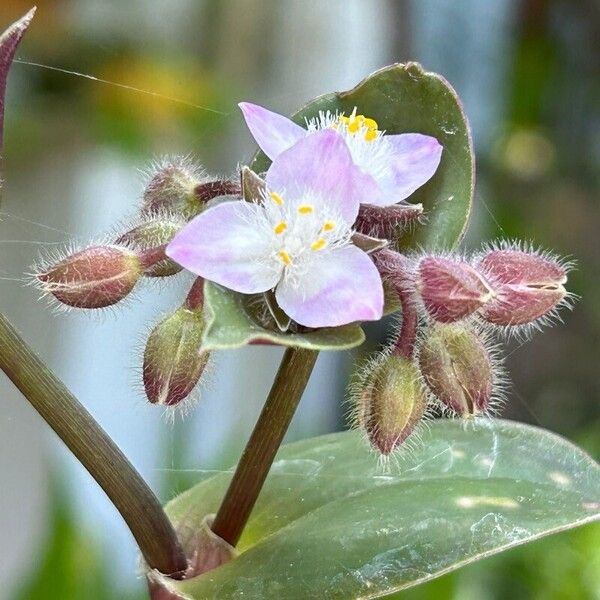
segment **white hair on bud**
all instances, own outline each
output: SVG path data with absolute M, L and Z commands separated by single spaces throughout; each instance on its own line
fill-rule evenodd
M 215 361 L 211 353 L 197 383 L 188 396 L 176 404 L 171 406 L 158 405 L 150 402 L 147 397 L 143 381 L 143 372 L 144 356 L 147 340 L 157 324 L 174 312 L 170 311 L 162 314 L 154 321 L 147 323 L 143 330 L 137 333 L 132 353 L 133 359 L 130 369 L 131 377 L 130 376 L 131 386 L 134 391 L 135 404 L 146 413 L 160 411 L 162 420 L 173 428 L 177 421 L 185 421 L 194 411 L 200 402 L 205 391 L 215 387 Z
M 577 269 L 577 261 L 570 256 L 562 256 L 552 251 L 543 248 L 539 246 L 532 240 L 509 239 L 500 239 L 489 241 L 483 243 L 481 249 L 472 255 L 471 260 L 473 264 L 477 263 L 487 254 L 494 251 L 504 251 L 511 250 L 535 255 L 541 258 L 555 263 L 564 270 L 567 274 Z
M 200 181 L 206 179 L 207 173 L 202 164 L 196 159 L 192 153 L 185 154 L 187 155 L 169 154 L 153 158 L 145 167 L 138 168 L 138 171 L 145 184 L 149 183 L 158 173 L 166 169 L 177 169 L 188 173 L 191 177 Z
M 124 308 L 128 308 L 139 301 L 135 293 L 135 289 L 118 302 L 109 306 L 94 308 L 82 308 L 69 305 L 62 302 L 55 297 L 52 292 L 52 285 L 40 280 L 39 276 L 73 255 L 91 247 L 102 246 L 118 247 L 129 250 L 126 246 L 114 243 L 114 239 L 106 234 L 100 237 L 93 238 L 84 243 L 72 239 L 59 246 L 44 247 L 28 271 L 24 273 L 24 284 L 34 288 L 39 292 L 39 300 L 44 302 L 55 317 L 74 311 L 91 315 L 95 319 L 104 322 L 107 316 L 113 316 Z
M 502 343 L 497 338 L 495 328 L 489 327 L 489 324 L 483 324 L 475 319 L 471 319 L 467 321 L 463 320 L 458 323 L 444 324 L 439 325 L 458 326 L 467 329 L 476 335 L 486 350 L 491 364 L 492 392 L 486 411 L 479 411 L 474 415 L 463 418 L 466 422 L 478 417 L 490 417 L 499 415 L 508 399 L 511 383 L 505 365 L 504 348 Z M 424 382 L 425 387 L 429 400 L 429 405 L 441 413 L 444 418 L 462 418 L 444 403 L 440 401 Z M 415 354 L 415 359 L 419 364 L 420 354 L 429 332 L 426 327 L 418 330 Z
M 564 298 L 546 314 L 530 323 L 515 325 L 507 325 L 501 326 L 486 322 L 480 315 L 476 316 L 479 328 L 483 330 L 494 330 L 507 341 L 514 340 L 520 343 L 528 342 L 535 333 L 539 332 L 548 327 L 564 323 L 561 313 L 563 309 L 571 311 L 580 297 L 576 294 L 567 290 Z M 488 253 L 496 251 L 516 251 L 534 255 L 548 261 L 553 262 L 563 269 L 566 275 L 577 269 L 577 261 L 569 256 L 563 257 L 552 251 L 541 248 L 531 240 L 505 239 L 498 239 L 483 244 L 480 250 L 473 255 L 470 260 L 473 266 L 480 262 Z
M 423 376 L 417 366 L 418 383 L 426 400 L 426 405 L 423 415 L 410 434 L 389 454 L 385 455 L 375 449 L 369 439 L 367 431 L 361 426 L 362 395 L 367 385 L 368 378 L 392 353 L 396 337 L 401 325 L 401 319 L 398 319 L 388 341 L 381 350 L 365 358 L 356 368 L 347 387 L 347 395 L 344 403 L 347 407 L 345 413 L 347 423 L 351 429 L 360 431 L 363 445 L 369 449 L 371 453 L 377 460 L 377 471 L 383 474 L 389 474 L 394 470 L 398 472 L 402 471 L 402 464 L 410 460 L 416 450 L 422 448 L 422 431 L 428 427 L 428 422 L 433 419 L 434 413 Z

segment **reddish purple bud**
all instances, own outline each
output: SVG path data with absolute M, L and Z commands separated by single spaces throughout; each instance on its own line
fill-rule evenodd
M 164 252 L 164 248 L 185 225 L 185 220 L 172 217 L 164 217 L 158 216 L 135 227 L 122 235 L 117 239 L 116 243 L 128 247 L 137 252 L 142 252 L 144 257 L 144 275 L 150 277 L 165 277 L 173 275 L 181 271 L 182 267 L 167 257 Z M 152 254 L 152 250 L 162 248 L 162 252 Z
M 137 255 L 127 248 L 113 245 L 109 246 L 94 246 L 71 255 L 35 276 L 45 293 L 49 293 L 62 303 L 72 307 L 89 309 L 106 307 L 114 304 L 125 298 L 132 290 L 142 273 L 142 266 Z
M 361 204 L 358 216 L 355 223 L 355 230 L 360 233 L 373 237 L 394 240 L 398 238 L 399 232 L 402 228 L 410 224 L 417 222 L 423 213 L 423 206 L 419 204 L 412 205 L 408 204 L 397 204 L 385 207 L 381 207 L 367 204 Z
M 426 257 L 420 261 L 418 271 L 418 288 L 425 307 L 430 316 L 437 321 L 447 323 L 454 322 L 469 316 L 482 307 L 494 297 L 494 293 L 483 277 L 466 262 L 439 257 Z
M 470 329 L 457 325 L 435 324 L 428 332 L 419 354 L 419 361 L 421 372 L 429 389 L 437 399 L 459 416 L 468 417 L 487 410 L 492 395 L 493 371 L 489 354 L 481 339 Z
M 202 350 L 202 340 L 205 323 L 202 308 L 191 310 L 184 306 L 166 317 L 155 326 L 148 339 L 144 353 L 143 372 L 144 388 L 149 401 L 154 404 L 173 406 L 179 403 L 187 397 L 196 385 L 205 368 L 209 358 L 209 353 Z
M 497 297 L 487 304 L 481 313 L 488 322 L 501 326 L 515 326 L 529 324 L 551 313 L 568 294 L 564 286 L 567 280 L 567 271 L 557 260 L 529 252 L 516 249 L 502 249 L 489 252 L 479 263 L 479 267 L 487 276 L 496 290 Z
M 373 448 L 385 457 L 397 448 L 414 430 L 423 417 L 426 408 L 427 400 L 421 383 L 418 369 L 415 363 L 402 357 L 393 355 L 384 355 L 370 370 L 365 377 L 358 395 L 357 417 L 359 425 L 366 433 Z

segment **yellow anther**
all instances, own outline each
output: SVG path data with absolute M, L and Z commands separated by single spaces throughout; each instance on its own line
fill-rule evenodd
M 363 123 L 368 129 L 378 130 L 378 125 L 376 121 L 375 120 L 371 118 L 365 117 Z
M 303 215 L 310 214 L 314 211 L 314 207 L 313 206 L 308 204 L 303 204 L 305 205 L 300 205 L 298 208 L 298 213 Z
M 335 227 L 336 225 L 334 221 L 329 221 L 331 220 L 324 222 L 322 229 L 323 232 L 328 232 L 332 231 Z
M 277 224 L 274 228 L 274 232 L 278 235 L 282 233 L 286 230 L 288 226 L 286 222 L 282 221 Z
M 284 250 L 279 250 L 278 255 L 282 262 L 287 266 L 291 265 L 291 259 L 288 253 Z
M 284 204 L 284 200 L 283 199 L 279 194 L 275 192 L 271 192 L 270 195 L 271 199 L 278 205 L 280 205 L 280 206 Z
M 349 117 L 347 117 L 343 115 L 342 114 L 339 118 L 339 122 L 346 124 L 348 124 L 350 120 Z
M 319 239 L 311 244 L 311 249 L 316 251 L 322 249 L 327 245 L 327 241 L 323 238 L 319 238 Z
M 370 129 L 365 132 L 364 139 L 368 142 L 375 140 L 378 136 L 378 134 L 377 130 Z
M 347 126 L 348 132 L 353 134 L 358 132 L 360 130 L 361 126 L 360 122 L 356 119 L 353 119 Z

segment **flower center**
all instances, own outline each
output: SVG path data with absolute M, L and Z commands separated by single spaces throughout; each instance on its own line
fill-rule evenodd
M 346 243 L 349 236 L 349 228 L 344 224 L 339 215 L 332 213 L 320 199 L 305 198 L 300 201 L 288 202 L 284 196 L 276 192 L 270 192 L 265 197 L 263 206 L 267 209 L 268 218 L 273 237 L 273 255 L 279 264 L 286 268 L 290 267 L 298 268 L 303 266 L 309 269 L 309 263 L 316 254 L 330 248 Z

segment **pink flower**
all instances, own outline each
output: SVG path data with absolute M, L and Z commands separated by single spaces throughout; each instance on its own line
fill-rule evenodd
M 377 123 L 372 119 L 356 113 L 356 107 L 350 116 L 320 112 L 318 118 L 307 121 L 306 129 L 285 117 L 254 104 L 244 102 L 239 105 L 249 128 L 259 146 L 270 159 L 274 160 L 283 152 L 302 139 L 324 129 L 332 129 L 338 132 L 346 143 L 354 163 L 373 182 L 359 202 L 380 206 L 390 206 L 406 199 L 434 175 L 441 159 L 442 147 L 434 137 L 415 133 L 388 135 L 378 129 Z
M 267 191 L 260 202 L 232 201 L 209 208 L 190 222 L 167 247 L 167 255 L 187 269 L 209 280 L 241 293 L 254 294 L 274 289 L 279 306 L 299 324 L 311 327 L 337 326 L 356 321 L 381 319 L 383 309 L 383 290 L 379 273 L 368 255 L 350 242 L 352 225 L 358 213 L 360 199 L 369 196 L 375 186 L 373 180 L 354 165 L 350 152 L 341 136 L 330 128 L 306 137 L 277 155 L 266 175 Z

